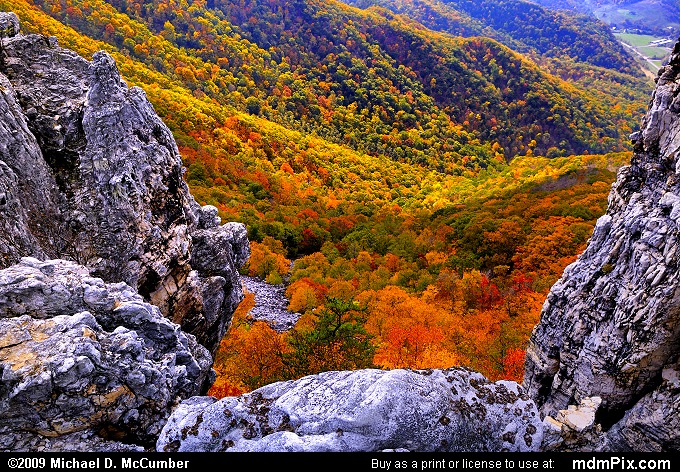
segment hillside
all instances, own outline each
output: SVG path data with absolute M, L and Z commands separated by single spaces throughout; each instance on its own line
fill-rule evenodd
M 667 64 L 671 54 L 671 48 L 680 33 L 680 4 L 673 0 L 620 0 L 571 2 L 557 2 L 550 0 L 541 0 L 537 2 L 549 8 L 564 10 L 581 11 L 603 22 L 610 28 L 622 45 L 628 49 L 649 76 L 655 77 L 663 65 Z
M 288 275 L 290 259 L 296 259 L 288 292 L 293 309 L 307 313 L 300 328 L 314 328 L 314 310 L 323 310 L 329 298 L 356 302 L 366 309 L 362 324 L 376 350 L 369 362 L 389 367 L 468 364 L 493 378 L 520 378 L 523 352 L 546 289 L 582 249 L 598 216 L 605 210 L 607 189 L 630 154 L 572 154 L 579 148 L 584 152 L 626 150 L 641 107 L 635 91 L 621 100 L 621 92 L 636 79 L 618 72 L 583 77 L 570 83 L 545 72 L 542 66 L 490 39 L 456 37 L 428 30 L 385 11 L 362 11 L 332 1 L 301 3 L 275 11 L 257 1 L 236 10 L 230 2 L 217 2 L 212 9 L 197 1 L 185 10 L 158 3 L 137 8 L 122 2 L 39 3 L 63 23 L 22 0 L 0 0 L 0 7 L 17 11 L 25 31 L 57 36 L 61 44 L 90 57 L 98 48 L 111 52 L 128 84 L 141 86 L 175 136 L 187 171 L 184 177 L 199 203 L 217 206 L 221 218 L 246 224 L 253 254 L 244 271 L 276 282 Z M 236 378 L 223 375 L 222 388 L 250 389 L 266 380 L 241 371 Z M 277 339 L 263 328 L 251 330 L 246 322 L 240 341 L 254 347 L 256 339 Z M 296 376 L 325 366 L 304 366 L 293 372 L 275 371 L 269 379 L 286 374 Z M 258 18 L 275 18 L 270 28 L 257 27 Z M 618 86 L 608 80 L 614 73 L 621 79 Z M 579 81 L 599 84 L 585 90 Z M 235 358 L 236 367 L 247 365 Z
M 629 166 L 620 169 L 609 194 L 609 205 L 592 230 L 589 212 L 601 215 L 612 172 L 628 155 L 586 156 L 553 159 L 526 157 L 463 177 L 440 176 L 419 181 L 423 194 L 437 198 L 401 211 L 391 202 L 382 208 L 383 230 L 398 232 L 384 240 L 367 219 L 357 225 L 366 238 L 350 238 L 299 259 L 294 264 L 291 305 L 308 303 L 317 293 L 328 295 L 282 338 L 246 318 L 247 302 L 233 309 L 242 296 L 236 268 L 269 270 L 272 279 L 280 262 L 288 268 L 280 241 L 265 238 L 249 247 L 244 225 L 221 222 L 215 207 L 198 205 L 181 179 L 182 167 L 176 142 L 140 88 L 127 86 L 112 56 L 100 50 L 89 61 L 42 35 L 22 35 L 16 14 L 0 12 L 0 251 L 0 372 L 0 450 L 7 452 L 105 452 L 107 466 L 173 468 L 179 463 L 172 457 L 129 459 L 131 452 L 366 452 L 391 451 L 440 452 L 581 451 L 595 463 L 593 453 L 678 452 L 679 425 L 677 259 L 680 188 L 677 178 L 680 117 L 676 106 L 680 68 L 680 42 L 658 81 Z M 589 234 L 586 251 L 566 269 L 545 300 L 528 268 L 552 261 L 558 270 Z M 204 395 L 214 378 L 211 352 L 216 335 L 234 320 L 218 354 L 219 387 L 239 376 L 224 399 Z M 476 363 L 492 373 L 499 362 L 506 378 L 520 378 L 526 360 L 523 386 L 512 380 L 493 381 L 469 368 L 450 366 Z M 423 292 L 407 287 L 414 275 L 405 262 L 427 267 L 417 277 L 438 276 Z M 521 346 L 541 304 L 541 320 L 533 331 L 526 358 Z M 348 260 L 352 243 L 377 244 L 374 254 L 364 249 Z M 452 270 L 463 262 L 493 267 L 492 271 Z M 648 463 L 670 468 L 670 455 L 655 455 Z M 513 244 L 519 245 L 510 267 L 502 264 Z M 481 240 L 492 250 L 474 260 Z M 92 463 L 71 459 L 63 466 L 86 467 Z M 420 245 L 431 251 L 409 260 Z M 478 238 L 464 251 L 467 234 Z M 238 396 L 238 387 L 254 388 L 268 384 Z M 282 371 L 290 381 L 273 383 Z M 329 288 L 319 277 L 336 278 Z
M 372 5 L 379 5 L 397 13 L 403 14 L 435 30 L 463 36 L 486 36 L 494 38 L 515 49 L 525 52 L 533 51 L 541 56 L 567 58 L 579 62 L 632 74 L 638 74 L 634 61 L 617 42 L 607 27 L 591 17 L 564 12 L 553 12 L 532 2 L 521 0 L 498 1 L 492 0 L 473 1 L 467 0 L 347 0 L 346 3 L 366 8 Z
M 433 30 L 465 37 L 483 36 L 493 38 L 507 46 L 528 56 L 545 71 L 585 90 L 599 101 L 618 103 L 619 107 L 639 106 L 644 103 L 651 88 L 651 80 L 646 78 L 632 56 L 605 25 L 591 16 L 561 12 L 555 13 L 527 1 L 483 2 L 473 2 L 450 0 L 348 0 L 344 3 L 379 12 L 387 9 L 402 18 L 416 21 Z
M 131 2 L 119 0 L 100 5 L 95 1 L 76 0 L 67 5 L 51 0 L 42 0 L 35 3 L 61 21 L 94 38 L 104 40 L 157 71 L 180 80 L 194 95 L 204 95 L 301 132 L 310 133 L 361 152 L 425 165 L 449 173 L 459 173 L 462 167 L 484 166 L 498 151 L 507 159 L 528 153 L 553 155 L 624 150 L 627 135 L 635 124 L 628 113 L 640 106 L 617 93 L 621 109 L 609 108 L 612 97 L 595 94 L 551 76 L 526 59 L 490 40 L 453 38 L 448 35 L 436 35 L 397 17 L 352 9 L 330 0 L 307 2 L 288 2 L 272 8 L 265 2 L 215 2 L 214 8 L 206 8 L 202 2 L 194 2 L 186 12 L 175 2 Z
M 677 35 L 680 30 L 680 6 L 676 0 L 588 0 L 580 1 L 568 0 L 564 1 L 546 0 L 537 0 L 534 2 L 550 8 L 571 10 L 591 14 L 610 26 L 615 26 L 619 29 L 636 29 L 645 34 L 664 35 L 671 29 L 672 34 Z

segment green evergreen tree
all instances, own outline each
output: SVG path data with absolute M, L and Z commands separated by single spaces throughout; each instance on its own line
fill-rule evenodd
M 287 378 L 296 378 L 325 371 L 338 370 L 349 370 L 375 367 L 372 361 L 377 348 L 371 343 L 373 336 L 366 331 L 364 327 L 366 307 L 361 307 L 353 300 L 347 301 L 335 298 L 327 298 L 324 307 L 319 313 L 314 315 L 316 319 L 311 329 L 293 329 L 288 339 L 288 343 L 292 351 L 284 355 L 284 361 L 287 371 Z

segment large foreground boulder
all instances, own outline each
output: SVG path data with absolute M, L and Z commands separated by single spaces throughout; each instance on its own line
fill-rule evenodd
M 212 360 L 207 350 L 161 314 L 158 308 L 145 302 L 132 288 L 123 283 L 109 284 L 90 276 L 85 268 L 67 261 L 24 258 L 19 264 L 0 272 L 0 448 L 5 451 L 58 450 L 133 450 L 153 445 L 172 408 L 181 400 L 199 394 L 211 371 Z
M 228 397 L 218 401 L 211 397 L 195 397 L 184 402 L 176 409 L 163 430 L 157 445 L 158 451 L 289 451 L 328 452 L 397 450 L 420 451 L 539 451 L 543 435 L 543 427 L 534 403 L 515 382 L 505 381 L 491 383 L 480 374 L 461 368 L 447 370 L 405 371 L 362 370 L 351 372 L 327 372 L 293 381 L 275 383 L 239 397 Z

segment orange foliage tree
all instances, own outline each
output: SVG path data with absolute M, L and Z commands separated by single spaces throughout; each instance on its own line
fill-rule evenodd
M 290 270 L 290 260 L 286 259 L 283 255 L 274 251 L 271 246 L 264 243 L 259 243 L 255 241 L 251 241 L 251 255 L 248 261 L 242 270 L 250 276 L 258 276 L 263 278 L 272 283 L 282 283 L 282 277 L 288 274 Z M 269 237 L 271 244 L 274 242 L 273 238 Z M 283 249 L 280 242 L 276 241 L 279 246 Z
M 214 367 L 218 375 L 216 380 L 208 393 L 213 396 L 220 397 L 237 395 L 283 379 L 283 356 L 288 350 L 284 338 L 270 327 L 266 322 L 258 321 L 251 324 L 247 314 L 254 304 L 254 294 L 248 293 L 243 301 L 235 312 L 231 328 L 221 343 L 215 359 Z

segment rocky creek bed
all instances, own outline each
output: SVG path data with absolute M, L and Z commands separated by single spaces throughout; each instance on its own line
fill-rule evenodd
M 285 295 L 285 290 L 286 286 L 283 284 L 272 285 L 257 277 L 243 276 L 242 274 L 241 278 L 246 291 L 255 294 L 255 304 L 250 313 L 254 320 L 267 322 L 271 328 L 280 333 L 292 329 L 300 317 L 300 313 L 291 312 L 287 310 L 288 301 Z

